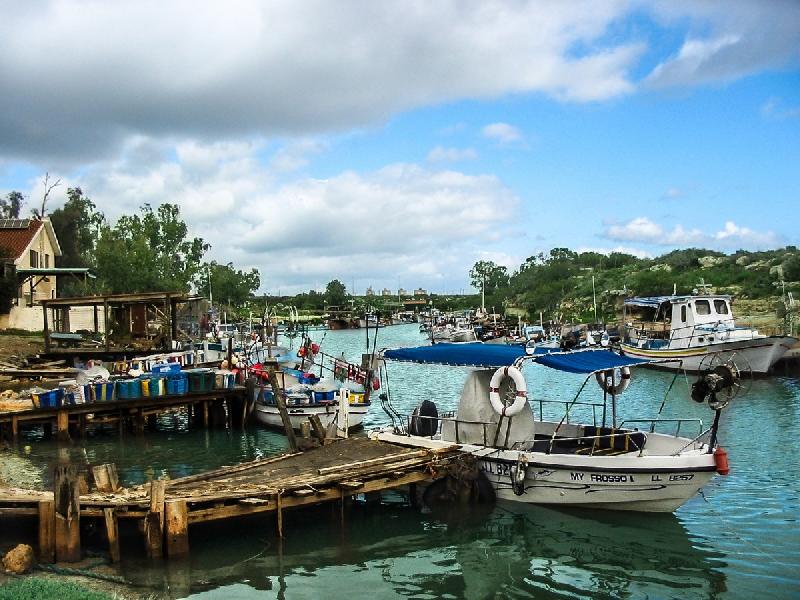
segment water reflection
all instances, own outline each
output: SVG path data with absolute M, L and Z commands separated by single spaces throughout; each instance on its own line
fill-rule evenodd
M 583 511 L 566 511 L 504 503 L 483 511 L 474 507 L 426 515 L 398 502 L 373 505 L 357 504 L 346 513 L 343 527 L 339 521 L 338 505 L 292 514 L 285 524 L 287 537 L 282 545 L 276 540 L 272 518 L 247 519 L 234 524 L 200 526 L 192 532 L 192 556 L 181 563 L 167 563 L 160 569 L 142 559 L 128 559 L 123 566 L 125 576 L 146 586 L 159 588 L 176 598 L 193 592 L 193 598 L 235 597 L 244 598 L 264 597 L 260 591 L 268 590 L 279 597 L 321 597 L 378 598 L 404 596 L 424 598 L 561 597 L 609 598 L 640 597 L 715 598 L 726 589 L 723 555 L 698 538 L 691 539 L 679 519 L 672 515 L 644 515 Z

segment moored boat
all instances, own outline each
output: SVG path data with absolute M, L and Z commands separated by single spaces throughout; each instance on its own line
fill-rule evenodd
M 673 512 L 702 488 L 718 472 L 726 472 L 726 454 L 716 446 L 716 433 L 721 410 L 739 389 L 735 384 L 740 374 L 734 364 L 719 363 L 696 383 L 692 393 L 715 409 L 713 426 L 706 430 L 697 419 L 661 419 L 661 410 L 653 419 L 618 421 L 616 408 L 617 398 L 630 382 L 630 368 L 651 362 L 627 357 L 605 350 L 529 355 L 522 347 L 477 344 L 445 345 L 385 351 L 384 358 L 389 360 L 475 367 L 464 385 L 457 411 L 440 415 L 432 403 L 424 403 L 404 421 L 393 418 L 393 426 L 370 433 L 377 439 L 419 447 L 440 448 L 456 445 L 464 452 L 475 456 L 499 498 L 523 502 L 651 512 Z M 586 374 L 586 380 L 571 403 L 560 400 L 537 400 L 538 420 L 526 398 L 526 382 L 520 369 L 527 363 L 535 362 L 563 371 Z M 579 396 L 591 378 L 595 378 L 604 390 L 602 402 L 578 402 Z M 568 420 L 577 407 L 589 408 L 594 416 L 592 423 L 578 424 Z M 547 421 L 542 417 L 546 407 L 566 405 L 566 412 L 560 420 Z M 693 438 L 678 436 L 690 426 L 697 428 Z
M 706 357 L 715 353 L 735 355 L 737 360 L 756 374 L 765 374 L 798 340 L 789 336 L 768 336 L 751 327 L 737 326 L 733 317 L 731 297 L 723 295 L 697 295 L 689 296 L 637 297 L 625 299 L 625 331 L 620 346 L 622 353 L 629 357 L 648 360 L 673 359 L 669 362 L 657 363 L 658 368 L 680 369 L 692 372 L 698 371 Z M 628 318 L 629 311 L 637 318 Z

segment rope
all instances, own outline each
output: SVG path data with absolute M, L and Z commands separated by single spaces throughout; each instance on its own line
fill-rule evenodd
M 87 577 L 119 584 L 128 585 L 134 585 L 133 583 L 120 576 L 108 575 L 94 572 L 87 569 L 61 567 L 49 564 L 41 564 L 37 566 L 38 570 L 50 572 L 60 575 L 77 576 Z

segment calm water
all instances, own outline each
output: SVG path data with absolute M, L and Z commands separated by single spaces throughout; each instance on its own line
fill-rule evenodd
M 452 510 L 445 514 L 423 514 L 407 506 L 401 495 L 386 497 L 382 505 L 354 504 L 342 525 L 338 511 L 329 506 L 287 514 L 285 542 L 277 544 L 273 517 L 246 519 L 232 524 L 195 526 L 191 532 L 191 557 L 182 562 L 147 562 L 139 552 L 141 543 L 135 531 L 127 532 L 132 542 L 123 546 L 122 575 L 144 588 L 166 591 L 174 597 L 213 598 L 533 598 L 795 598 L 800 596 L 800 485 L 795 473 L 800 451 L 800 383 L 795 377 L 755 380 L 748 396 L 736 400 L 724 413 L 720 441 L 728 449 L 733 472 L 727 477 L 719 477 L 673 515 L 648 515 L 527 507 L 505 502 L 489 509 Z M 6 453 L 3 461 L 20 483 L 46 481 L 47 465 L 60 454 L 93 463 L 116 462 L 126 483 L 137 483 L 165 473 L 174 477 L 279 452 L 286 446 L 283 436 L 255 427 L 243 432 L 187 430 L 179 417 L 164 417 L 159 430 L 141 438 L 99 434 L 83 445 L 63 447 L 31 438 L 22 442 L 13 457 Z M 454 409 L 467 370 L 430 366 L 392 364 L 389 370 L 392 399 L 401 412 L 408 412 L 424 398 L 435 400 L 440 409 Z M 673 375 L 640 370 L 620 402 L 619 415 L 622 420 L 654 416 Z M 584 380 L 533 365 L 526 367 L 530 396 L 570 401 Z M 686 380 L 679 378 L 666 401 L 665 416 L 698 417 L 708 426 L 712 412 L 688 399 Z M 364 331 L 327 332 L 322 350 L 356 360 L 365 347 Z M 422 344 L 416 325 L 389 327 L 379 332 L 378 347 Z M 366 420 L 367 428 L 389 422 L 377 405 Z M 592 381 L 584 394 L 600 399 L 598 387 Z

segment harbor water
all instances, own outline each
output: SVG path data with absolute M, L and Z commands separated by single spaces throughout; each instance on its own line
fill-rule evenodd
M 800 598 L 800 484 L 796 472 L 800 450 L 800 382 L 797 378 L 773 377 L 754 380 L 748 395 L 736 398 L 724 412 L 719 441 L 729 452 L 731 475 L 715 477 L 705 490 L 673 514 L 647 514 L 538 507 L 503 502 L 491 507 L 458 507 L 436 514 L 410 507 L 402 495 L 387 495 L 381 504 L 355 502 L 341 522 L 338 507 L 328 506 L 286 513 L 284 542 L 276 540 L 274 517 L 250 518 L 231 523 L 192 526 L 190 536 L 191 556 L 181 561 L 147 561 L 138 535 L 123 543 L 120 574 L 146 592 L 159 592 L 171 597 L 214 598 L 558 598 Z M 3 455 L 0 475 L 20 487 L 48 485 L 48 466 L 60 457 L 92 463 L 116 462 L 124 484 L 139 483 L 153 477 L 176 477 L 281 452 L 286 444 L 282 435 L 253 425 L 245 431 L 187 429 L 180 415 L 160 416 L 158 431 L 136 435 L 99 434 L 67 446 L 29 436 Z M 639 369 L 619 402 L 618 421 L 654 417 L 669 388 L 662 417 L 700 419 L 708 427 L 713 412 L 688 398 L 689 377 Z M 387 389 L 398 412 L 408 413 L 425 398 L 435 401 L 440 411 L 455 409 L 467 369 L 390 363 Z M 571 401 L 586 377 L 560 373 L 535 365 L 524 368 L 535 413 L 540 399 Z M 313 332 L 324 352 L 359 362 L 367 340 L 364 330 Z M 426 341 L 415 324 L 379 329 L 377 348 L 418 345 Z M 376 401 L 365 421 L 367 430 L 391 422 Z M 584 392 L 587 400 L 601 400 L 600 389 L 591 381 Z M 556 417 L 557 405 L 545 405 L 545 417 Z M 685 424 L 681 434 L 690 437 L 698 433 Z M 576 409 L 570 420 L 580 421 L 587 416 Z

